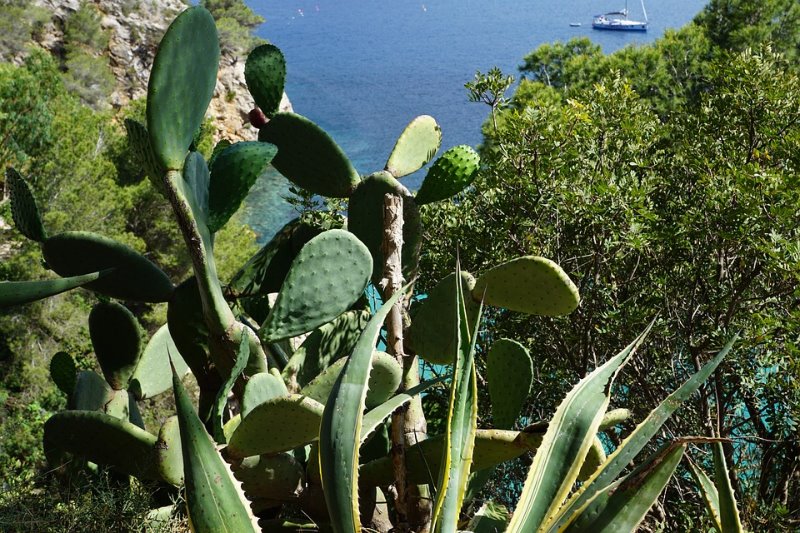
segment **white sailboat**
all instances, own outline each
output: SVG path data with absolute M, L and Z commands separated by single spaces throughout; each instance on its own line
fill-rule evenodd
M 592 23 L 592 29 L 618 31 L 647 31 L 648 23 L 647 14 L 643 0 L 641 0 L 641 4 L 644 17 L 644 21 L 632 20 L 628 18 L 628 2 L 626 0 L 624 9 L 620 11 L 616 11 L 594 16 Z

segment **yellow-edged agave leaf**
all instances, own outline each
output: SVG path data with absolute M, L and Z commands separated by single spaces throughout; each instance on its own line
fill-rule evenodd
M 700 494 L 707 509 L 710 518 L 714 527 L 718 532 L 723 533 L 720 512 L 719 494 L 714 483 L 708 476 L 703 469 L 690 460 L 689 463 L 689 469 L 696 482 Z
M 178 376 L 173 369 L 173 386 L 180 429 L 184 468 L 185 490 L 188 516 L 192 531 L 199 533 L 236 533 L 259 532 L 260 530 L 241 489 L 200 420 Z
M 526 533 L 537 531 L 561 506 L 577 478 L 581 467 L 594 439 L 609 403 L 609 390 L 618 371 L 642 342 L 652 327 L 652 323 L 634 342 L 578 383 L 559 405 L 533 461 L 518 504 L 508 530 L 514 533 Z
M 479 308 L 472 332 L 467 316 L 462 285 L 455 282 L 455 352 L 453 356 L 454 373 L 451 389 L 442 465 L 439 475 L 438 490 L 432 517 L 432 529 L 437 532 L 448 532 L 457 530 L 460 511 L 469 478 L 470 469 L 473 457 L 477 427 L 477 388 L 474 361 L 475 347 L 482 309 Z M 456 275 L 460 271 L 460 263 L 456 262 Z
M 573 533 L 614 533 L 635 531 L 668 482 L 681 459 L 686 448 L 685 444 L 667 444 L 622 480 L 616 482 L 598 493 L 575 515 L 571 524 L 567 527 L 566 532 Z
M 721 442 L 717 442 L 712 445 L 712 451 L 714 460 L 715 474 L 715 482 L 719 498 L 719 508 L 722 531 L 726 533 L 741 533 L 743 529 L 735 499 L 723 450 L 723 446 Z
M 710 376 L 730 350 L 739 336 L 734 336 L 718 354 L 679 388 L 669 396 L 640 424 L 634 430 L 607 459 L 593 475 L 569 500 L 556 515 L 551 518 L 547 525 L 547 531 L 551 532 L 560 531 L 569 518 L 574 513 L 598 492 L 613 483 L 616 478 L 646 445 L 671 415 Z
M 319 457 L 322 481 L 326 503 L 331 517 L 331 525 L 336 533 L 361 532 L 358 504 L 358 454 L 372 355 L 383 323 L 391 308 L 408 287 L 404 287 L 385 303 L 370 320 L 357 342 L 352 354 L 333 387 L 324 410 L 320 431 Z

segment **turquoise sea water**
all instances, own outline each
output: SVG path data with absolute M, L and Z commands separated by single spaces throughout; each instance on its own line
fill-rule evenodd
M 443 149 L 460 144 L 480 144 L 480 127 L 487 114 L 485 106 L 468 102 L 463 86 L 477 70 L 486 71 L 495 65 L 518 77 L 517 68 L 524 55 L 541 44 L 586 35 L 601 46 L 608 53 L 630 44 L 647 43 L 662 35 L 667 28 L 678 28 L 689 22 L 705 5 L 705 0 L 677 0 L 645 4 L 650 23 L 648 33 L 599 32 L 591 29 L 592 15 L 625 7 L 625 0 L 563 0 L 557 1 L 465 0 L 251 0 L 248 5 L 268 20 L 257 32 L 281 48 L 287 59 L 287 91 L 296 111 L 311 118 L 329 132 L 349 156 L 361 174 L 381 170 L 399 133 L 412 118 L 423 113 L 433 115 L 443 128 Z M 286 183 L 275 177 L 263 180 L 248 207 L 248 222 L 267 240 L 292 215 L 284 203 L 274 200 L 275 193 L 282 194 Z M 643 19 L 640 2 L 629 1 L 630 18 Z M 403 179 L 410 189 L 418 187 L 424 173 Z M 572 22 L 581 22 L 581 27 L 569 27 Z

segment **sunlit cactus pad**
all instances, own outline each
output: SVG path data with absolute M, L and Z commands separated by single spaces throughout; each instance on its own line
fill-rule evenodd
M 322 419 L 323 405 L 313 399 L 300 395 L 291 395 L 286 397 L 274 398 L 252 409 L 235 430 L 228 444 L 227 451 L 231 457 L 240 458 L 268 453 L 274 453 L 290 450 L 316 440 L 319 435 L 319 427 Z M 279 432 L 274 428 L 280 428 Z
M 398 139 L 388 160 L 385 169 L 397 179 L 417 171 L 430 161 L 439 149 L 442 139 L 442 131 L 438 124 L 433 117 L 426 115 L 421 115 L 412 120 L 405 129 Z
M 241 413 L 242 417 L 246 417 L 255 407 L 271 399 L 288 396 L 288 391 L 286 386 L 280 376 L 262 372 L 254 374 L 247 382 L 243 395 L 241 403 Z
M 496 266 L 479 277 L 472 293 L 472 298 L 478 301 L 483 297 L 486 304 L 497 306 L 524 313 L 549 316 L 558 316 L 568 314 L 576 309 L 580 301 L 578 289 L 558 264 L 545 258 L 533 256 L 524 256 Z
M 154 60 L 148 86 L 147 101 L 147 129 L 150 135 L 152 148 L 158 163 L 168 170 L 180 169 L 196 133 L 201 125 L 215 88 L 220 55 L 219 41 L 215 21 L 209 12 L 199 5 L 186 10 L 173 21 L 161 41 Z
M 366 407 L 373 407 L 384 402 L 398 389 L 402 376 L 402 368 L 395 358 L 384 352 L 376 351 L 372 357 L 372 366 L 369 379 L 366 401 Z M 343 358 L 338 360 L 322 372 L 310 383 L 302 389 L 300 393 L 322 403 L 326 403 L 329 395 L 347 360 Z
M 259 141 L 272 143 L 278 147 L 278 153 L 271 163 L 282 174 L 296 185 L 315 194 L 330 197 L 348 197 L 360 180 L 359 175 L 342 150 L 325 131 L 305 117 L 292 113 L 278 113 L 259 131 Z
M 463 190 L 472 183 L 479 167 L 480 158 L 476 151 L 467 145 L 459 145 L 448 150 L 440 156 L 429 170 L 415 198 L 418 204 L 421 205 L 450 198 Z
M 151 337 L 142 354 L 130 379 L 128 387 L 138 400 L 151 398 L 171 389 L 172 383 L 170 368 L 170 359 L 180 377 L 188 372 L 188 367 L 171 337 L 168 327 L 166 323 Z
M 85 286 L 90 289 L 105 295 L 123 300 L 150 302 L 164 302 L 169 300 L 173 290 L 173 286 L 167 275 L 149 260 L 126 245 L 103 236 L 88 232 L 66 232 L 48 238 L 44 242 L 42 248 L 43 255 L 49 267 L 61 276 L 73 276 L 95 272 L 113 268 L 112 272 Z
M 366 246 L 350 233 L 343 230 L 329 230 L 319 235 L 307 243 L 296 257 L 279 293 L 274 306 L 263 325 L 259 334 L 261 338 L 272 342 L 308 332 L 335 318 L 352 306 L 365 291 L 372 268 L 372 259 Z

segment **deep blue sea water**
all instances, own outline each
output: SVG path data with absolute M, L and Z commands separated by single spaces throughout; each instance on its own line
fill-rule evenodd
M 561 0 L 557 1 L 461 0 L 251 0 L 246 3 L 267 20 L 257 32 L 281 48 L 287 59 L 287 91 L 296 111 L 312 119 L 332 135 L 363 175 L 382 169 L 398 135 L 413 117 L 426 113 L 435 117 L 443 129 L 443 149 L 460 144 L 480 144 L 480 127 L 488 112 L 485 106 L 469 102 L 463 84 L 471 80 L 476 70 L 486 71 L 495 65 L 518 77 L 517 68 L 525 54 L 544 43 L 586 35 L 601 46 L 608 53 L 627 45 L 650 42 L 662 35 L 667 28 L 678 28 L 689 22 L 705 5 L 706 0 L 677 0 L 645 3 L 651 27 L 647 33 L 602 32 L 591 29 L 591 17 L 595 14 L 622 8 L 625 0 Z M 248 206 L 248 222 L 267 240 L 292 215 L 283 202 L 273 200 L 286 186 L 276 178 L 264 180 Z M 408 188 L 415 189 L 424 176 L 424 172 L 403 179 Z M 630 0 L 631 18 L 643 18 L 640 2 Z M 569 27 L 571 22 L 580 22 L 582 27 Z

